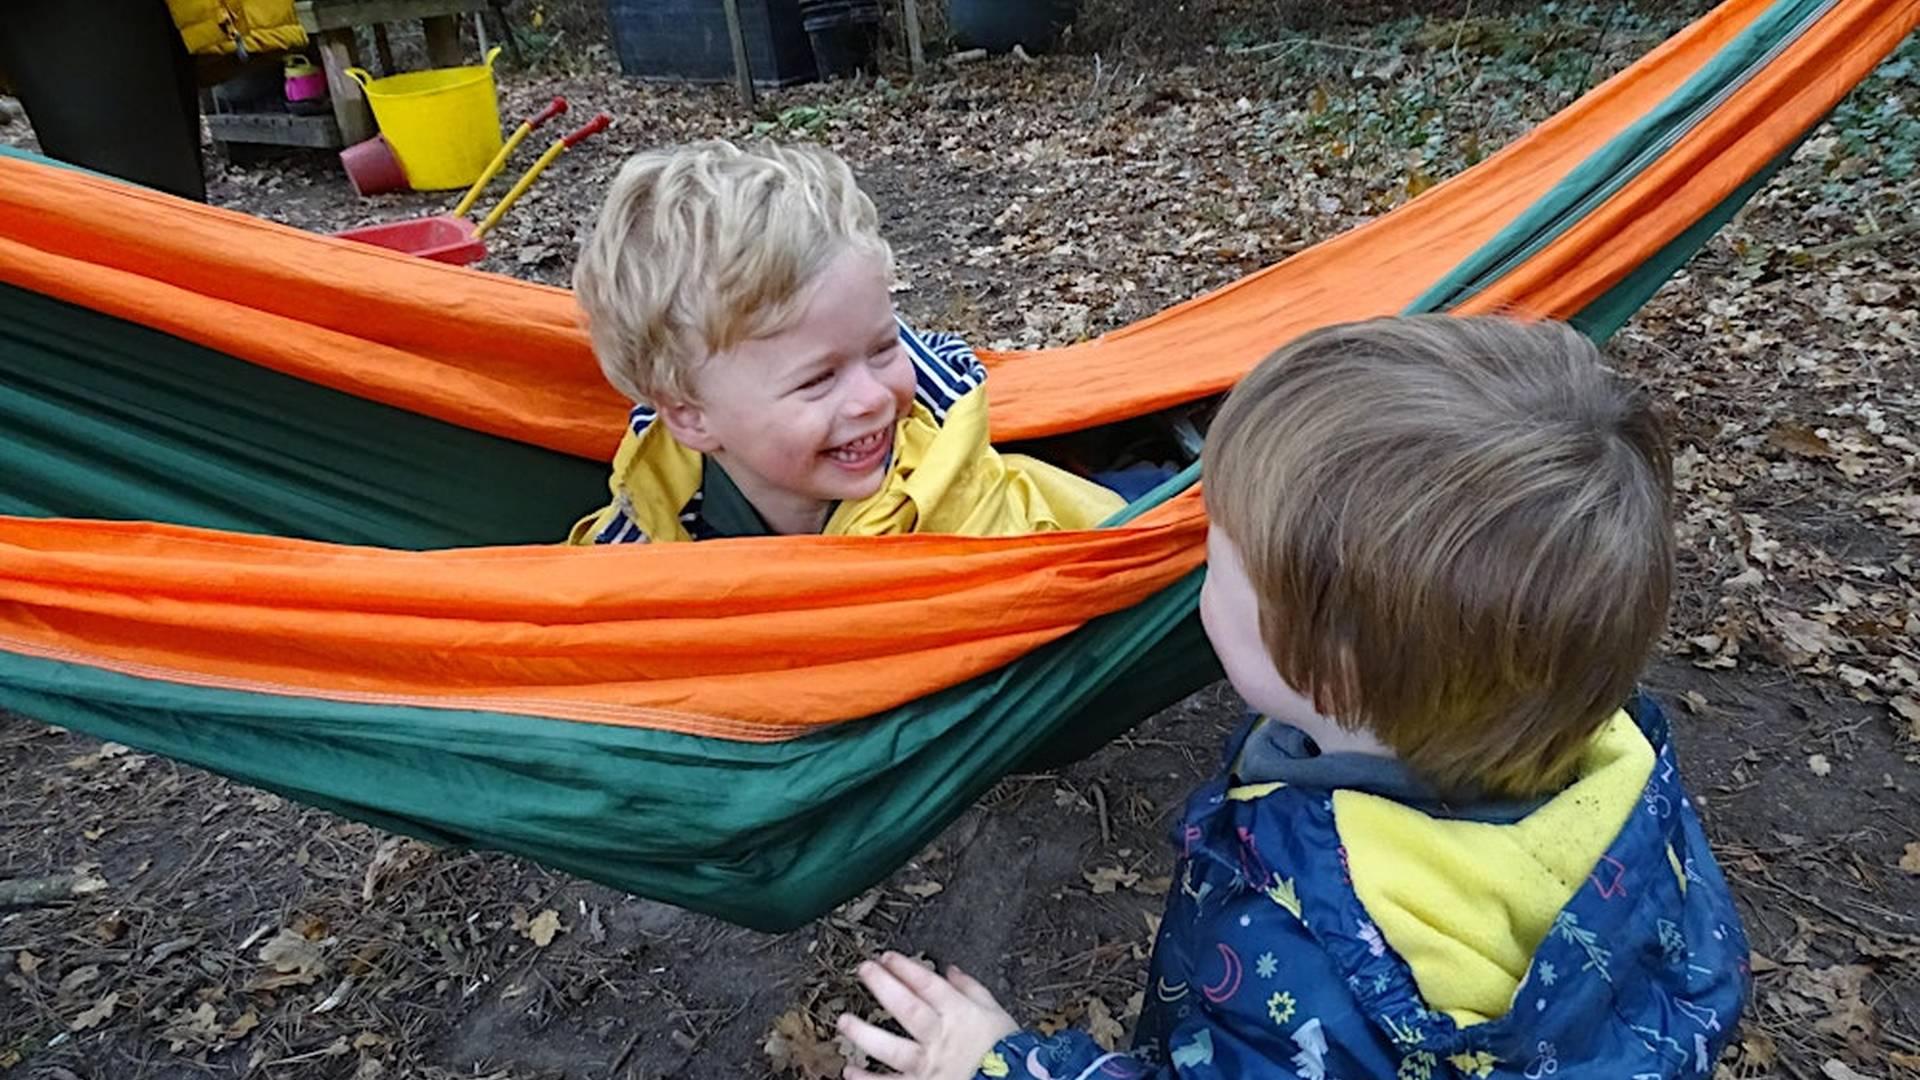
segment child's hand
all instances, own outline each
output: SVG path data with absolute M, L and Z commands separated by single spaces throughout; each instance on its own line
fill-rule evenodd
M 900 1023 L 910 1037 L 902 1038 L 846 1013 L 839 1018 L 838 1030 L 872 1058 L 915 1080 L 968 1080 L 975 1075 L 983 1059 L 1000 1039 L 1018 1030 L 1018 1024 L 1000 1007 L 986 987 L 951 965 L 946 978 L 914 960 L 889 951 L 877 962 L 863 962 L 857 974 L 879 1003 Z M 849 1065 L 843 1074 L 846 1080 L 885 1080 L 882 1075 Z

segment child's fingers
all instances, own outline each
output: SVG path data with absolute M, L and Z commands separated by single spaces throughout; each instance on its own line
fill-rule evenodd
M 837 1021 L 837 1029 L 854 1045 L 873 1058 L 902 1073 L 911 1073 L 919 1067 L 922 1054 L 919 1045 L 911 1040 L 895 1035 L 850 1014 L 842 1014 Z
M 883 964 L 868 961 L 862 963 L 857 971 L 857 975 L 879 1004 L 891 1014 L 912 1037 L 921 1040 L 930 1040 L 938 1031 L 938 1016 L 933 1008 Z
M 967 999 L 950 983 L 936 972 L 921 963 L 898 953 L 889 952 L 882 955 L 881 964 L 937 1012 L 965 1003 Z
M 980 1006 L 999 1010 L 1001 1007 L 989 989 L 955 965 L 950 965 L 947 972 L 947 979 L 963 995 Z

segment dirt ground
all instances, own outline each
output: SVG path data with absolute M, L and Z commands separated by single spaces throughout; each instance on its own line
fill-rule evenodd
M 1208 773 L 1241 706 L 1218 685 L 1143 723 L 1130 735 L 1060 772 L 1011 776 L 887 882 L 828 918 L 783 936 L 748 932 L 493 854 L 438 851 L 163 760 L 14 717 L 0 719 L 0 880 L 78 871 L 103 885 L 73 902 L 0 913 L 0 1074 L 54 1080 L 238 1077 L 423 1080 L 837 1075 L 840 1058 L 825 1023 L 842 1007 L 869 1008 L 849 977 L 854 962 L 883 946 L 961 964 L 1001 991 L 1017 1016 L 1119 1035 L 1136 1011 L 1150 933 L 1172 865 L 1164 834 L 1185 793 Z M 1723 1077 L 1920 1077 L 1920 429 L 1920 238 L 1913 213 L 1920 104 L 1912 41 L 1615 341 L 1612 357 L 1669 401 L 1678 454 L 1683 583 L 1667 645 L 1647 680 L 1676 716 L 1681 758 L 1754 940 L 1757 995 Z M 1245 36 L 1182 58 L 1078 55 L 943 67 L 921 83 L 858 81 L 778 92 L 750 115 L 719 89 L 639 85 L 580 61 L 503 75 L 504 113 L 518 115 L 555 93 L 617 115 L 613 133 L 566 156 L 491 241 L 487 269 L 560 285 L 612 170 L 633 149 L 703 136 L 816 138 L 846 154 L 877 201 L 900 260 L 900 307 L 918 325 L 967 332 L 978 345 L 1058 344 L 1120 325 L 1240 276 L 1401 202 L 1490 152 L 1677 28 L 1698 4 L 1676 11 L 1598 10 L 1386 22 L 1273 40 Z M 209 160 L 211 201 L 321 232 L 444 209 L 442 195 L 356 198 L 325 155 Z M 0 139 L 32 147 L 31 131 L 15 118 Z

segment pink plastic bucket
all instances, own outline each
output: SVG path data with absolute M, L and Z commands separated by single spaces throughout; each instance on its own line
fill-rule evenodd
M 408 190 L 409 184 L 401 165 L 383 136 L 377 136 L 340 151 L 340 159 L 357 193 L 362 196 Z
M 316 101 L 328 97 L 328 90 L 325 75 L 321 71 L 308 74 L 285 76 L 285 98 L 290 102 Z

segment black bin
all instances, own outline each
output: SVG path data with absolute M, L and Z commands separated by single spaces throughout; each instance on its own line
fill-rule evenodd
M 621 69 L 627 75 L 652 79 L 672 79 L 705 82 L 731 82 L 735 73 L 723 0 L 608 0 L 609 20 Z M 780 87 L 813 80 L 816 71 L 811 43 L 802 25 L 799 0 L 739 0 L 738 5 L 754 83 L 763 87 Z

